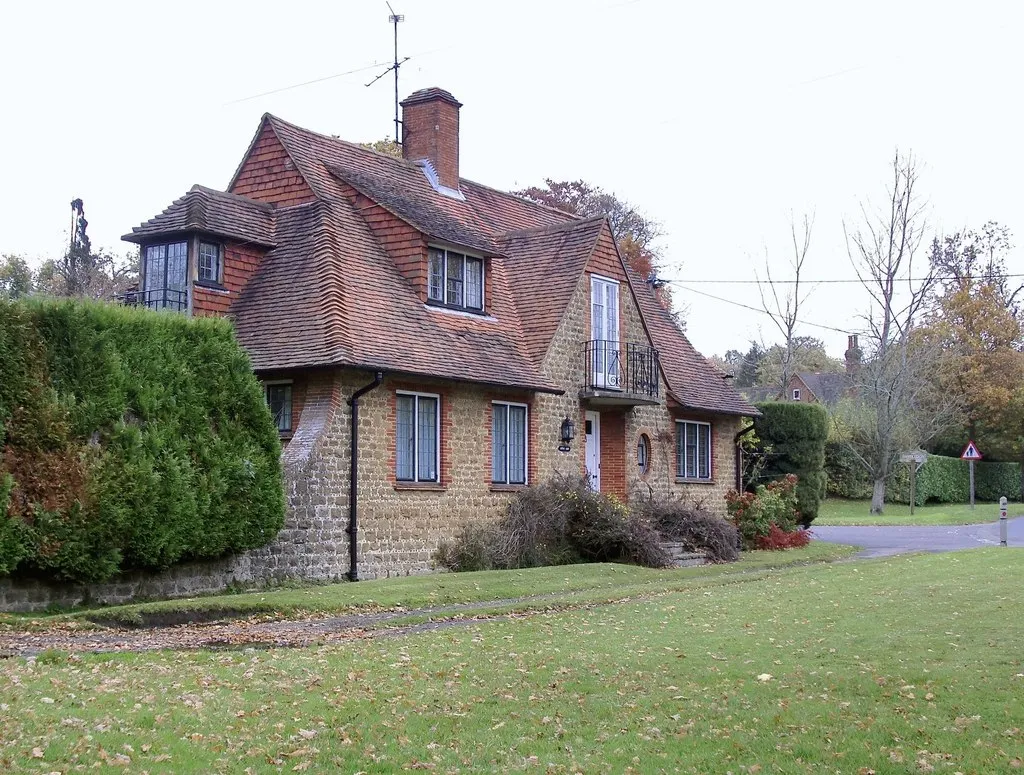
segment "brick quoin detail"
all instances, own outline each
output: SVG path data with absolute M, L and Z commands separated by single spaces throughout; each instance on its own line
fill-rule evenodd
M 270 203 L 276 207 L 287 207 L 312 202 L 317 198 L 298 170 L 269 123 L 266 124 L 242 165 L 230 192 L 256 200 Z
M 601 492 L 605 494 L 614 495 L 625 502 L 627 496 L 625 461 L 626 444 L 625 435 L 625 415 L 618 412 L 601 412 L 600 417 Z

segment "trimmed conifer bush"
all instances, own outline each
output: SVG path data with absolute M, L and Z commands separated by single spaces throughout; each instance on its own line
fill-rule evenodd
M 766 460 L 760 477 L 765 480 L 781 479 L 790 474 L 798 478 L 796 490 L 800 524 L 807 526 L 817 517 L 820 502 L 825 490 L 825 445 L 828 434 L 827 413 L 821 405 L 780 401 L 756 404 L 762 415 L 754 419 L 755 430 L 764 447 Z
M 278 436 L 247 358 L 226 320 L 180 316 L 89 301 L 0 302 L 0 507 L 0 575 L 29 575 L 76 582 L 102 581 L 129 569 L 161 569 L 182 561 L 218 557 L 267 544 L 284 524 L 284 502 Z

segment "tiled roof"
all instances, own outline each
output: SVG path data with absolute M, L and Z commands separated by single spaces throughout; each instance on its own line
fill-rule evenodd
M 522 331 L 524 345 L 531 358 L 540 363 L 561 320 L 605 223 L 604 218 L 598 217 L 555 226 L 510 232 L 502 243 Z
M 850 388 L 852 383 L 846 373 L 813 373 L 801 372 L 797 375 L 820 402 L 828 406 L 834 406 Z
M 243 197 L 196 185 L 183 196 L 176 200 L 159 215 L 132 229 L 132 233 L 123 236 L 123 240 L 140 243 L 151 238 L 191 232 L 200 232 L 269 247 L 276 245 L 273 210 L 270 205 Z
M 714 413 L 753 416 L 761 414 L 724 377 L 721 371 L 695 350 L 670 313 L 660 305 L 651 287 L 634 272 L 629 271 L 630 283 L 638 301 L 653 344 L 659 351 L 661 364 L 671 397 L 685 409 Z

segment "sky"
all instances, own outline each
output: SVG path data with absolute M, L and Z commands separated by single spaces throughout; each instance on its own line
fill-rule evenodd
M 461 174 L 507 191 L 554 180 L 584 180 L 619 195 L 662 225 L 663 278 L 669 279 L 692 341 L 706 356 L 780 340 L 760 304 L 756 277 L 792 278 L 790 223 L 814 216 L 804 280 L 855 280 L 843 232 L 857 227 L 862 209 L 883 202 L 894 152 L 914 154 L 931 237 L 998 220 L 1024 242 L 1024 150 L 1020 85 L 1024 69 L 1024 6 L 1009 2 L 709 3 L 630 0 L 483 2 L 391 0 L 405 19 L 399 26 L 400 97 L 427 86 L 446 88 L 461 101 Z M 0 194 L 0 254 L 19 253 L 34 263 L 62 254 L 68 239 L 71 199 L 83 198 L 93 246 L 128 252 L 119 236 L 162 210 L 196 183 L 225 188 L 266 111 L 313 130 L 364 142 L 394 135 L 394 83 L 390 75 L 367 87 L 393 58 L 393 31 L 386 2 L 112 2 L 11 4 L 0 31 L 0 137 L 6 150 Z M 863 332 L 870 301 L 856 282 L 813 284 L 796 333 L 822 338 L 830 354 L 841 357 L 848 333 Z M 1010 272 L 1024 272 L 1024 247 L 1007 256 Z

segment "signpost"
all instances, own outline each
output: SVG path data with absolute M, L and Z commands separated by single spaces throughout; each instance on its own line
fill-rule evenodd
M 970 492 L 970 506 L 973 511 L 975 502 L 975 488 L 974 465 L 975 461 L 981 460 L 982 456 L 973 440 L 970 440 L 961 454 L 960 458 L 969 462 Z
M 1000 545 L 1004 547 L 1008 545 L 1007 540 L 1007 499 L 1004 495 L 999 501 L 1000 509 L 999 525 L 1000 529 Z
M 923 450 L 911 450 L 900 455 L 900 462 L 911 464 L 910 471 L 910 512 L 913 516 L 916 500 L 916 474 L 919 468 L 927 461 L 928 453 Z

